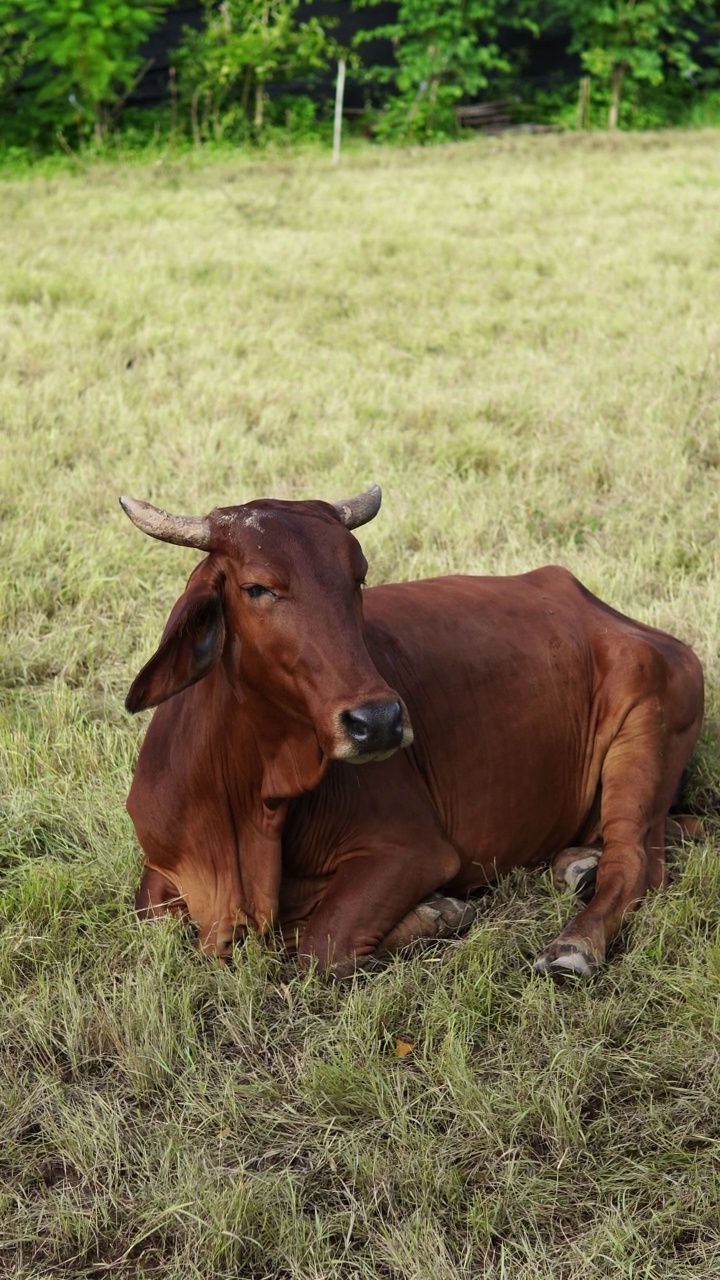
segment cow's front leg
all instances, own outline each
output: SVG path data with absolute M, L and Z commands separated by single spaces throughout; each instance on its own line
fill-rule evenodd
M 373 960 L 428 933 L 431 924 L 437 930 L 437 915 L 423 919 L 422 913 L 409 920 L 430 894 L 452 879 L 459 869 L 459 856 L 449 845 L 435 844 L 419 853 L 406 847 L 385 846 L 378 850 L 358 852 L 345 858 L 335 872 L 324 896 L 307 923 L 299 942 L 298 953 L 302 964 L 315 959 L 324 973 L 336 977 L 344 977 Z

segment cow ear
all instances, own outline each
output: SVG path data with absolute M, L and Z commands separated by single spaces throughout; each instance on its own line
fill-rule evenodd
M 221 656 L 225 640 L 225 627 L 222 598 L 218 590 L 199 584 L 197 588 L 188 590 L 177 603 L 170 616 L 158 650 L 133 681 L 125 702 L 126 709 L 133 713 L 155 706 L 200 680 L 207 675 Z
M 152 919 L 167 914 L 177 915 L 184 919 L 188 918 L 188 909 L 186 903 L 170 880 L 162 873 L 150 867 L 145 867 L 141 882 L 135 894 L 135 911 L 141 919 Z

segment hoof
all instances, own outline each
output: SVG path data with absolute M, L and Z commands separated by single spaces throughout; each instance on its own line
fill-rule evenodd
M 373 974 L 385 969 L 386 965 L 376 956 L 367 956 L 365 957 L 353 957 L 332 965 L 327 971 L 326 977 L 330 982 L 341 981 L 346 981 L 362 974 Z
M 554 886 L 561 891 L 567 889 L 586 900 L 594 894 L 597 869 L 602 851 L 589 848 L 565 849 L 553 862 L 552 873 Z
M 691 815 L 677 814 L 672 817 L 668 817 L 665 823 L 665 843 L 667 849 L 681 849 L 687 842 L 698 842 L 706 838 L 706 829 L 701 819 Z
M 567 942 L 554 942 L 544 949 L 537 958 L 533 966 L 534 972 L 540 975 L 560 979 L 567 977 L 586 979 L 595 975 L 599 970 L 601 965 L 592 953 L 576 944 Z
M 437 915 L 435 938 L 444 938 L 464 933 L 471 927 L 477 917 L 477 909 L 474 904 L 466 900 L 460 900 L 449 897 L 437 897 L 430 902 L 421 904 L 417 911 L 425 909 Z
M 421 903 L 410 912 L 387 934 L 376 954 L 383 959 L 416 945 L 429 945 L 437 941 L 455 937 L 467 931 L 476 918 L 476 907 L 470 902 L 437 894 Z

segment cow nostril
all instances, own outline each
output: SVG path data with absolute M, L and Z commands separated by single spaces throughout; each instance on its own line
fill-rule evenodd
M 402 708 L 399 702 L 395 701 L 388 706 L 386 726 L 388 737 L 395 745 L 399 745 L 402 740 L 404 731 L 404 726 Z
M 352 711 L 349 710 L 344 712 L 341 717 L 343 725 L 347 732 L 356 742 L 361 743 L 365 741 L 368 737 L 370 732 L 370 719 L 367 708 L 359 708 Z
M 403 714 L 401 704 L 397 700 L 385 703 L 368 704 L 344 711 L 340 717 L 344 730 L 356 745 L 366 751 L 390 750 L 400 745 L 404 731 Z

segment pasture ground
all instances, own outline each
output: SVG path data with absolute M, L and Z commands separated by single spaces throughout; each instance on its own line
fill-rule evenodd
M 531 975 L 530 960 L 573 909 L 544 876 L 518 875 L 485 899 L 469 939 L 393 963 L 382 975 L 331 988 L 250 941 L 228 970 L 197 957 L 175 925 L 138 927 L 130 909 L 140 861 L 123 804 L 143 727 L 121 707 L 131 677 L 150 654 L 196 556 L 143 538 L 118 509 L 120 491 L 190 513 L 260 495 L 337 498 L 377 480 L 385 487 L 384 509 L 360 535 L 375 581 L 455 571 L 508 573 L 559 560 L 612 604 L 691 641 L 707 668 L 710 712 L 692 784 L 701 792 L 718 788 L 720 413 L 720 133 L 482 140 L 425 152 L 358 151 L 335 173 L 324 156 L 251 162 L 243 157 L 81 167 L 3 177 L 0 348 L 2 887 L 0 899 L 0 1276 L 12 1280 L 52 1277 L 275 1280 L 686 1280 L 720 1275 L 719 838 L 673 855 L 671 887 L 650 899 L 629 925 L 605 972 L 590 985 L 558 988 Z

